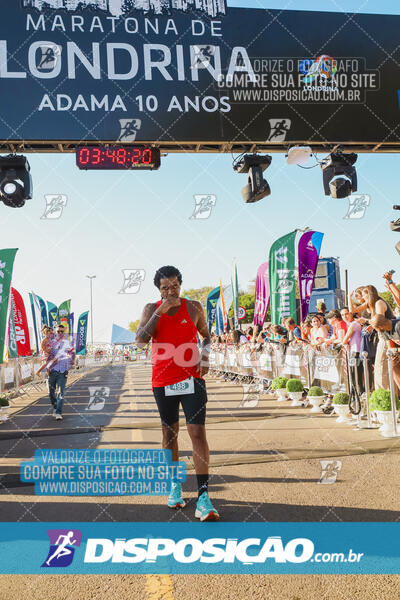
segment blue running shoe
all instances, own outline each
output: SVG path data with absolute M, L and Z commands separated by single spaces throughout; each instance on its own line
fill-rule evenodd
M 213 507 L 208 494 L 205 490 L 201 495 L 197 501 L 195 515 L 196 518 L 199 518 L 201 522 L 206 521 L 215 521 L 220 519 L 219 514 L 217 510 Z
M 182 497 L 182 487 L 180 482 L 172 482 L 171 490 L 170 494 L 168 498 L 168 507 L 174 509 L 181 508 L 185 508 L 186 504 Z

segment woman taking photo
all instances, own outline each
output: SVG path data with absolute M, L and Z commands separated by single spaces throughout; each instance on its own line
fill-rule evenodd
M 355 312 L 361 314 L 366 310 L 370 318 L 376 315 L 384 315 L 386 319 L 395 319 L 392 310 L 385 300 L 379 297 L 377 290 L 374 286 L 370 285 L 363 288 L 362 293 L 363 303 L 358 306 L 351 306 L 351 312 Z M 374 366 L 374 381 L 375 389 L 380 388 L 389 389 L 389 379 L 386 353 L 387 347 L 386 339 L 382 333 L 378 331 L 378 342 Z M 372 330 L 368 323 L 367 331 Z

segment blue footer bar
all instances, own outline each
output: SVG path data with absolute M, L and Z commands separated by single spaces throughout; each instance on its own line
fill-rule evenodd
M 115 574 L 122 573 L 145 574 L 269 574 L 396 574 L 400 572 L 400 523 L 162 523 L 0 523 L 0 574 Z

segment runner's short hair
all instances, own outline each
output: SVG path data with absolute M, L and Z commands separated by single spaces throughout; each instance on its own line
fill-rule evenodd
M 60 328 L 65 329 L 65 326 L 63 324 L 59 324 L 58 323 L 57 328 Z
M 166 278 L 177 277 L 180 284 L 182 283 L 182 276 L 180 272 L 176 267 L 172 266 L 163 266 L 156 271 L 154 278 L 154 285 L 160 290 L 160 282 L 162 278 Z

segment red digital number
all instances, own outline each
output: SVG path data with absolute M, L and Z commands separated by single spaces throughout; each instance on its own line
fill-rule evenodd
M 79 153 L 79 163 L 83 165 L 87 164 L 89 163 L 90 153 L 88 149 L 86 148 L 82 148 Z
M 116 158 L 115 156 L 115 152 L 114 148 L 113 150 L 108 149 L 107 148 L 106 153 L 107 158 L 111 158 L 112 163 L 115 163 Z
M 101 153 L 99 148 L 94 147 L 92 150 L 92 159 L 91 161 L 93 165 L 96 165 L 100 163 L 101 159 Z
M 118 164 L 125 164 L 126 162 L 126 157 L 127 151 L 123 148 L 119 148 L 116 153 L 116 159 Z
M 148 148 L 143 151 L 142 163 L 145 164 L 151 164 L 152 162 L 152 150 Z
M 135 148 L 133 149 L 132 164 L 140 164 L 141 152 L 140 148 Z

